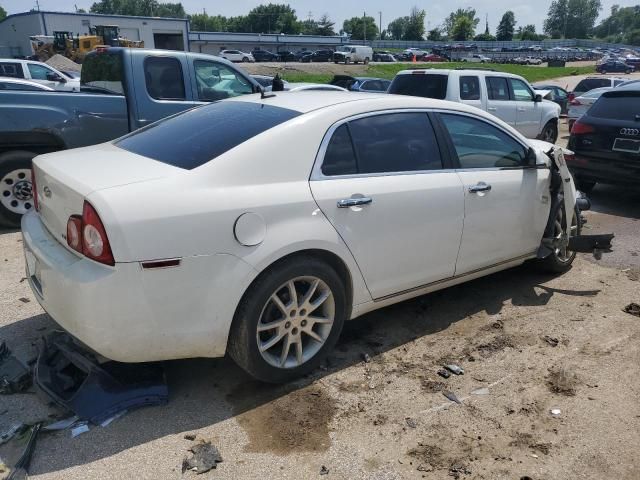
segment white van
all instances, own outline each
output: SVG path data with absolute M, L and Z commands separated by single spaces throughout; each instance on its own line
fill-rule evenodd
M 352 63 L 356 64 L 360 62 L 367 64 L 373 57 L 373 49 L 367 46 L 347 45 L 338 47 L 333 56 L 334 63 L 336 64 L 341 62 L 347 64 Z

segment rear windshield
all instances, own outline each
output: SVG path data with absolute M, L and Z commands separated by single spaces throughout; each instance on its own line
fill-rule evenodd
M 586 92 L 596 88 L 607 87 L 611 87 L 611 80 L 607 78 L 601 79 L 585 79 L 579 82 L 575 88 L 573 92 Z
M 604 94 L 592 105 L 588 112 L 588 116 L 617 120 L 622 120 L 634 122 L 640 119 L 640 109 L 638 106 L 640 103 L 640 91 L 633 91 L 629 92 L 608 92 Z
M 91 90 L 104 93 L 120 95 L 124 95 L 124 87 L 123 60 L 121 55 L 117 54 L 100 53 L 88 55 L 83 62 L 81 76 L 81 86 L 83 90 Z
M 164 163 L 189 170 L 199 167 L 249 139 L 265 131 L 300 115 L 298 111 L 256 103 L 233 101 L 222 101 L 196 108 L 160 121 L 126 136 L 114 143 L 120 148 Z
M 389 88 L 387 93 L 431 98 L 438 99 L 445 99 L 446 95 L 448 79 L 448 75 L 430 74 L 402 74 L 395 77 Z

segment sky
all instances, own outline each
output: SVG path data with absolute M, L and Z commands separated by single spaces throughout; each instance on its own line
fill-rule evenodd
M 450 0 L 446 2 L 420 2 L 416 0 L 369 0 L 365 2 L 354 0 L 295 0 L 289 1 L 271 0 L 271 3 L 287 3 L 296 10 L 299 19 L 305 19 L 310 16 L 317 19 L 325 13 L 336 23 L 336 31 L 340 30 L 344 19 L 363 15 L 364 11 L 369 15 L 375 17 L 378 24 L 381 11 L 383 29 L 395 18 L 407 15 L 414 4 L 427 11 L 425 27 L 429 30 L 441 24 L 444 18 L 453 10 L 470 7 L 474 8 L 481 19 L 478 29 L 479 33 L 484 31 L 485 15 L 488 15 L 490 31 L 494 34 L 501 17 L 506 10 L 514 10 L 517 26 L 534 23 L 538 32 L 542 32 L 542 25 L 552 0 Z M 203 7 L 209 15 L 219 14 L 229 16 L 245 14 L 255 6 L 270 1 L 246 0 L 209 1 L 205 0 L 181 0 L 187 13 L 202 12 Z M 94 0 L 39 0 L 41 10 L 58 11 L 75 11 L 75 6 L 88 10 Z M 9 14 L 27 11 L 36 6 L 36 0 L 0 0 L 0 4 Z M 599 20 L 607 16 L 612 5 L 630 6 L 640 3 L 639 0 L 602 0 L 603 9 Z

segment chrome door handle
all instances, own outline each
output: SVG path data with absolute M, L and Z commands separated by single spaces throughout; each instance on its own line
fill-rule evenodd
M 526 111 L 526 109 L 522 107 L 521 107 L 517 109 L 518 112 L 522 112 Z
M 488 107 L 487 110 L 490 111 L 495 111 L 498 109 L 495 107 Z
M 468 190 L 471 193 L 483 192 L 490 191 L 492 187 L 484 182 L 480 182 L 477 184 L 469 187 Z
M 368 197 L 360 197 L 358 198 L 349 198 L 340 200 L 336 203 L 338 208 L 347 208 L 355 206 L 366 205 L 372 203 L 372 198 Z

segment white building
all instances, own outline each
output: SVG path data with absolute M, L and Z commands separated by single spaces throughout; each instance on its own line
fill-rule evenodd
M 28 56 L 32 54 L 29 37 L 37 35 L 52 36 L 54 31 L 63 31 L 81 35 L 89 33 L 89 28 L 98 25 L 119 25 L 121 35 L 131 40 L 143 40 L 146 48 L 156 48 L 189 51 L 189 21 L 185 19 L 178 19 L 154 17 L 139 17 L 85 13 L 76 13 L 33 11 L 7 16 L 4 21 L 0 22 L 0 57 L 13 57 Z

